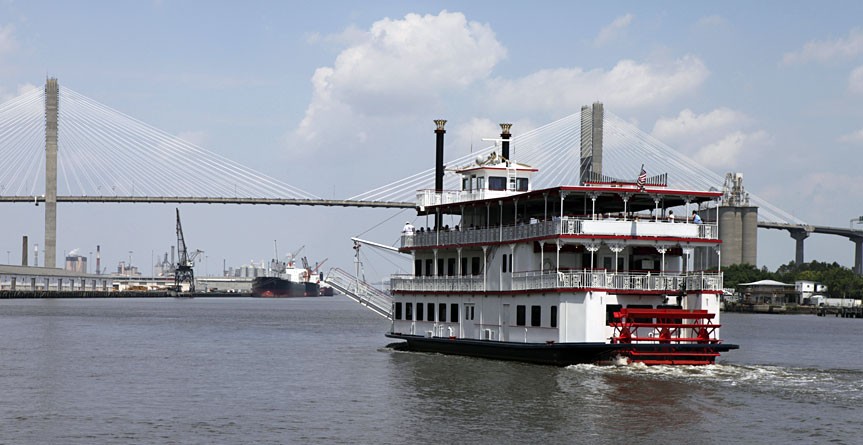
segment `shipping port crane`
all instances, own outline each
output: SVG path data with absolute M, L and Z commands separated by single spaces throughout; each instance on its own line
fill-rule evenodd
M 188 289 L 189 292 L 195 292 L 195 283 L 193 267 L 195 259 L 204 251 L 197 250 L 190 255 L 185 242 L 180 219 L 179 209 L 177 207 L 176 212 L 176 230 L 177 234 L 178 262 L 175 269 L 175 277 L 174 290 L 181 293 L 183 283 L 189 282 Z

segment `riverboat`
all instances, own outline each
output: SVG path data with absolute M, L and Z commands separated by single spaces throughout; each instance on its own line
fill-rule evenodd
M 503 150 L 456 169 L 461 185 L 460 190 L 443 190 L 443 121 L 437 121 L 437 157 L 435 189 L 417 192 L 417 215 L 435 222 L 430 229 L 406 227 L 398 250 L 413 257 L 413 274 L 391 276 L 390 290 L 393 297 L 392 326 L 386 337 L 401 340 L 396 347 L 411 350 L 556 365 L 630 363 L 653 365 L 712 365 L 720 354 L 739 347 L 719 340 L 719 305 L 724 283 L 720 271 L 695 270 L 696 258 L 717 254 L 720 243 L 717 224 L 702 210 L 699 218 L 668 218 L 671 208 L 698 212 L 699 205 L 722 197 L 720 192 L 669 189 L 666 174 L 647 179 L 643 172 L 633 180 L 618 180 L 594 174 L 580 184 L 533 189 L 533 180 L 539 169 L 509 160 L 509 124 L 502 124 Z

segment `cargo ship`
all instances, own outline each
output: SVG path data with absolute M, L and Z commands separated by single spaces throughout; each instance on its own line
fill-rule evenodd
M 314 273 L 308 265 L 307 259 L 302 257 L 302 267 L 297 267 L 293 260 L 282 262 L 274 260 L 270 262 L 270 276 L 257 277 L 253 279 L 251 293 L 252 297 L 267 298 L 283 298 L 328 296 L 333 294 L 322 290 L 320 275 Z
M 408 224 L 402 234 L 399 251 L 412 257 L 414 273 L 392 276 L 390 282 L 392 326 L 386 336 L 400 341 L 393 346 L 400 349 L 556 365 L 641 363 L 648 365 L 712 365 L 720 353 L 739 348 L 720 339 L 719 305 L 723 287 L 722 273 L 701 260 L 718 254 L 721 243 L 717 224 L 703 204 L 720 199 L 721 192 L 670 188 L 665 174 L 647 177 L 643 167 L 637 177 L 616 180 L 594 171 L 582 172 L 580 184 L 534 189 L 533 184 L 539 169 L 509 160 L 510 124 L 502 124 L 502 153 L 478 158 L 474 163 L 454 169 L 460 177 L 459 190 L 443 190 L 443 138 L 445 120 L 436 122 L 437 156 L 435 189 L 417 192 L 417 215 L 436 222 L 431 229 L 417 230 Z M 590 162 L 582 146 L 582 167 Z M 442 225 L 443 218 L 458 223 L 451 227 Z M 686 216 L 674 220 L 671 209 Z

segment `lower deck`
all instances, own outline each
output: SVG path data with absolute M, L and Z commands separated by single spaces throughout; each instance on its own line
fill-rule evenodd
M 615 334 L 615 313 L 623 309 L 669 309 L 704 310 L 717 317 L 710 322 L 718 325 L 719 295 L 708 293 L 690 293 L 682 296 L 613 294 L 599 291 L 557 293 L 553 292 L 522 294 L 419 294 L 397 295 L 393 304 L 391 332 L 422 336 L 529 343 L 611 343 Z M 645 325 L 634 328 L 633 337 L 641 341 L 659 337 L 660 332 L 654 327 Z M 680 338 L 698 338 L 698 333 L 689 326 L 674 333 Z

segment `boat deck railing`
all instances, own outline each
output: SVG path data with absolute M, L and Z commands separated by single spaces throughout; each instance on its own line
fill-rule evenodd
M 672 223 L 653 219 L 649 220 L 599 219 L 572 217 L 556 218 L 552 220 L 534 222 L 525 224 L 480 228 L 455 228 L 417 232 L 412 235 L 402 235 L 400 247 L 407 248 L 441 246 L 451 246 L 517 241 L 526 239 L 570 235 L 622 236 L 633 237 L 666 237 L 705 240 L 718 240 L 718 226 L 714 223 L 697 224 L 686 222 Z
M 722 291 L 722 273 L 691 272 L 687 273 L 615 272 L 603 270 L 585 270 L 559 271 L 550 270 L 544 271 L 516 272 L 512 274 L 510 288 L 504 290 L 583 289 L 604 289 L 610 291 Z M 461 292 L 474 292 L 486 290 L 482 276 L 431 276 L 395 275 L 391 277 L 391 290 L 396 291 Z

